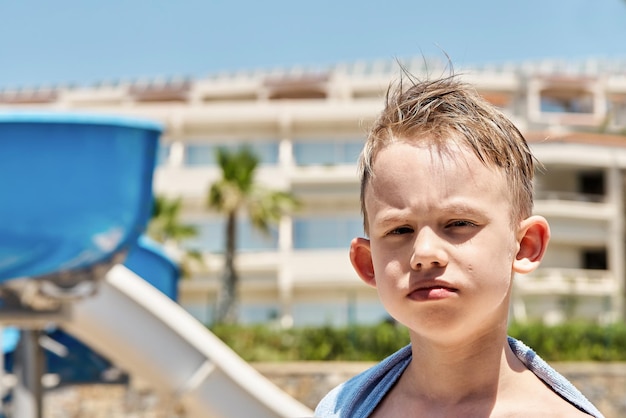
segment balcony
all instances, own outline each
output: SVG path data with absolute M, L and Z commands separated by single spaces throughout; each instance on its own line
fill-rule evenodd
M 530 275 L 516 278 L 515 283 L 515 287 L 517 294 L 521 296 L 530 295 L 567 295 L 590 296 L 600 297 L 613 295 L 618 289 L 618 283 L 609 270 L 591 270 L 559 268 L 543 268 Z
M 600 203 L 604 203 L 606 199 L 605 195 L 599 194 L 594 194 L 575 192 L 568 191 L 548 190 L 544 190 L 536 192 L 536 200 L 555 200 L 564 201 L 583 202 Z
M 535 212 L 547 217 L 553 216 L 555 217 L 576 218 L 592 220 L 610 220 L 615 214 L 615 210 L 614 206 L 608 203 L 606 195 L 598 194 L 588 194 L 577 192 L 553 190 L 540 190 L 536 192 L 535 201 Z
M 322 165 L 300 166 L 294 167 L 290 170 L 289 174 L 291 181 L 295 186 L 326 185 L 335 185 L 340 184 L 353 185 L 358 191 L 358 176 L 355 164 L 338 164 L 336 165 Z
M 512 303 L 512 319 L 518 321 L 539 320 L 547 324 L 554 325 L 570 320 L 580 319 L 597 321 L 601 323 L 612 323 L 618 318 L 619 303 L 615 302 L 615 295 L 619 294 L 619 285 L 616 278 L 608 270 L 594 270 L 555 268 L 546 268 L 526 277 L 517 277 L 514 283 L 514 289 Z
M 291 289 L 293 301 L 316 300 L 328 300 L 338 297 L 345 297 L 347 291 L 354 295 L 358 294 L 369 300 L 376 300 L 376 293 L 359 279 L 352 268 L 347 249 L 313 250 L 304 250 L 294 251 L 284 258 L 277 252 L 240 253 L 236 258 L 241 280 L 240 295 L 243 301 L 274 302 L 278 300 L 281 289 Z M 223 267 L 223 257 L 219 254 L 206 254 L 205 261 L 208 271 L 189 280 L 181 281 L 179 290 L 181 303 L 186 304 L 196 301 L 212 300 L 219 286 L 219 280 Z

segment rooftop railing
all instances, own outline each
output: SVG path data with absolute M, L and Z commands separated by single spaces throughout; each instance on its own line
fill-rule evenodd
M 225 81 L 237 79 L 263 79 L 267 77 L 288 76 L 307 74 L 346 74 L 350 76 L 379 76 L 386 77 L 401 71 L 398 63 L 402 63 L 409 71 L 415 73 L 444 74 L 453 67 L 456 73 L 490 73 L 515 74 L 522 76 L 566 74 L 595 76 L 600 75 L 611 75 L 622 77 L 626 74 L 626 57 L 614 58 L 591 58 L 580 60 L 549 59 L 517 62 L 510 61 L 490 63 L 456 65 L 440 58 L 416 56 L 406 58 L 365 61 L 343 62 L 328 66 L 309 66 L 295 65 L 290 67 L 266 69 L 261 68 L 229 71 L 217 71 L 198 78 L 189 76 L 177 77 L 158 77 L 123 80 L 101 80 L 95 82 L 89 87 L 95 89 L 106 87 L 143 86 L 147 84 L 152 86 L 167 85 L 183 80 L 193 83 L 194 80 L 214 80 Z M 39 88 L 32 86 L 0 86 L 0 93 L 33 91 Z M 44 86 L 47 90 L 71 90 L 80 86 L 73 83 L 61 83 Z

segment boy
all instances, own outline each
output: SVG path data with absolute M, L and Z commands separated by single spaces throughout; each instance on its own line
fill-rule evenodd
M 386 106 L 371 130 L 360 158 L 361 202 L 366 238 L 354 238 L 350 248 L 350 259 L 357 274 L 365 283 L 376 288 L 381 302 L 392 317 L 409 329 L 411 344 L 375 366 L 334 389 L 317 406 L 316 417 L 476 417 L 499 416 L 514 417 L 543 416 L 566 417 L 602 415 L 579 391 L 523 344 L 507 336 L 507 320 L 514 273 L 526 274 L 536 269 L 543 257 L 549 238 L 549 226 L 544 218 L 532 215 L 534 159 L 524 137 L 507 118 L 470 88 L 453 77 L 433 81 L 415 82 L 406 90 L 402 85 L 388 93 Z

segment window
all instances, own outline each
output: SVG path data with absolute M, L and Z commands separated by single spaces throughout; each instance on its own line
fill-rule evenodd
M 626 126 L 626 96 L 619 101 L 614 101 L 609 103 L 609 107 L 612 117 L 612 121 L 616 127 L 621 127 Z
M 266 165 L 275 165 L 278 161 L 278 142 L 258 142 L 246 144 L 241 143 L 219 144 L 190 144 L 186 145 L 185 160 L 185 166 L 214 166 L 217 164 L 215 159 L 216 149 L 220 147 L 235 150 L 245 145 L 249 146 L 255 154 L 259 157 L 261 164 Z
M 608 268 L 607 255 L 606 249 L 587 249 L 582 251 L 582 264 L 584 269 L 599 270 L 605 270 Z
M 359 300 L 348 298 L 344 301 L 339 300 L 335 301 L 294 302 L 292 309 L 294 323 L 298 326 L 333 326 L 344 327 L 348 325 L 361 324 L 378 324 L 389 319 L 389 316 L 382 305 L 376 300 Z
M 594 99 L 593 94 L 585 90 L 561 88 L 563 89 L 554 88 L 541 91 L 541 112 L 554 113 L 563 113 L 592 114 L 594 111 L 593 105 Z
M 158 148 L 157 149 L 156 162 L 156 166 L 168 165 L 167 164 L 170 155 L 171 147 L 169 144 L 159 144 Z
M 196 237 L 186 240 L 183 245 L 185 248 L 204 252 L 223 253 L 224 249 L 225 235 L 225 220 L 214 218 L 212 219 L 197 221 L 189 221 L 188 223 L 195 226 L 199 232 Z M 276 250 L 278 247 L 278 232 L 276 228 L 271 228 L 269 235 L 265 235 L 252 226 L 249 221 L 243 219 L 238 221 L 237 228 L 237 251 L 259 251 Z
M 363 143 L 362 141 L 350 140 L 343 141 L 325 140 L 299 140 L 294 143 L 294 157 L 297 165 L 327 165 L 354 164 L 357 162 Z
M 341 248 L 348 248 L 350 242 L 354 237 L 363 235 L 362 221 L 360 217 L 348 218 L 338 218 L 318 218 L 294 219 L 294 224 L 293 229 L 294 237 L 293 244 L 295 249 L 318 249 Z
M 586 195 L 603 196 L 605 193 L 605 187 L 604 174 L 601 170 L 596 172 L 587 172 L 579 173 L 578 180 L 579 178 L 579 191 Z

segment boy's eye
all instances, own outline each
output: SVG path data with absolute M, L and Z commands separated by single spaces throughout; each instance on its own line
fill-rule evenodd
M 450 222 L 448 225 L 448 227 L 472 227 L 477 225 L 473 223 L 473 222 L 465 220 L 457 220 Z
M 390 231 L 390 235 L 399 235 L 411 233 L 413 232 L 413 229 L 409 227 L 399 227 Z

